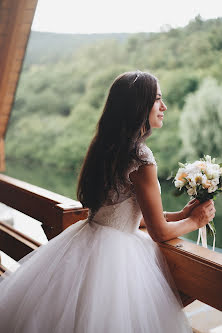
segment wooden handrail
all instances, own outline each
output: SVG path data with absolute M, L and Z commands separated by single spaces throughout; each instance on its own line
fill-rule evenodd
M 221 311 L 222 307 L 222 254 L 197 245 L 185 240 L 178 238 L 162 243 L 158 243 L 167 261 L 177 287 L 179 291 L 193 299 L 197 299 Z
M 87 218 L 88 214 L 88 209 L 83 209 L 80 202 L 71 199 L 47 190 L 41 188 L 27 183 L 2 174 L 0 174 L 0 202 L 1 202 L 33 218 L 41 222 L 42 222 L 42 227 L 48 239 L 51 239 L 60 233 L 70 225 L 81 219 Z
M 26 255 L 36 249 L 43 244 L 22 233 L 10 226 L 6 223 L 0 221 L 0 249 L 5 253 L 15 260 L 18 261 Z

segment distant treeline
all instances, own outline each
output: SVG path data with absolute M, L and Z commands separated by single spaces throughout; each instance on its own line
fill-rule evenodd
M 114 78 L 121 72 L 135 70 L 149 71 L 159 78 L 163 97 L 168 107 L 163 128 L 159 130 L 154 130 L 147 143 L 153 151 L 158 163 L 159 178 L 166 178 L 172 170 L 176 170 L 178 160 L 182 161 L 208 154 L 218 157 L 222 157 L 222 69 L 222 18 L 204 21 L 198 16 L 184 28 L 171 29 L 158 33 L 83 35 L 72 35 L 32 32 L 18 88 L 7 135 L 6 146 L 7 158 L 17 160 L 35 163 L 39 165 L 53 165 L 59 169 L 70 169 L 78 171 L 94 132 L 96 123 L 101 113 L 104 101 L 109 87 Z

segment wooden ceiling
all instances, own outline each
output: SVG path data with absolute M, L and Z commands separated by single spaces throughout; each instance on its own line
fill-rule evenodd
M 5 161 L 4 154 L 4 140 L 11 111 L 22 65 L 24 57 L 34 15 L 37 3 L 38 0 L 0 0 L 0 171 L 4 170 Z

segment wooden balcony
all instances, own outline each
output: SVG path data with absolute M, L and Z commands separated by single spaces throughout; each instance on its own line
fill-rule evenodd
M 0 201 L 8 206 L 13 208 L 41 222 L 44 232 L 49 240 L 56 236 L 72 224 L 82 219 L 88 218 L 88 209 L 83 209 L 80 203 L 78 202 L 60 195 L 10 177 L 0 174 Z M 0 221 L 0 249 L 5 253 L 17 261 L 27 254 L 41 245 L 33 239 L 16 230 L 5 223 Z
M 182 301 L 185 306 L 195 300 L 198 300 L 211 306 L 221 311 L 222 307 L 221 294 L 222 296 L 222 254 L 210 250 L 199 246 L 188 241 L 178 238 L 159 244 L 159 245 L 166 258 L 177 287 L 181 296 Z M 13 178 L 0 174 L 0 202 L 42 222 L 42 227 L 48 239 L 50 239 L 56 236 L 70 225 L 88 216 L 88 210 L 83 208 L 79 202 Z M 17 261 L 41 245 L 42 244 L 5 223 L 0 221 L 0 250 L 7 254 L 12 258 Z M 5 272 L 6 268 L 0 263 L 0 274 Z M 142 230 L 146 231 L 145 227 L 141 227 Z

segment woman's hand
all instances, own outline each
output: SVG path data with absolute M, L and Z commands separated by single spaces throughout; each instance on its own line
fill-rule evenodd
M 215 216 L 216 209 L 215 209 L 213 200 L 207 200 L 206 202 L 202 203 L 197 206 L 193 208 L 190 214 L 190 218 L 194 221 L 198 229 L 204 226 L 211 221 L 212 221 Z
M 189 217 L 191 214 L 192 210 L 200 204 L 199 200 L 195 199 L 193 199 L 189 201 L 180 212 L 180 219 L 184 219 Z

